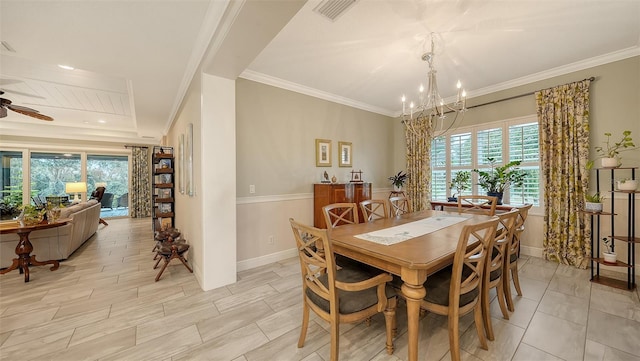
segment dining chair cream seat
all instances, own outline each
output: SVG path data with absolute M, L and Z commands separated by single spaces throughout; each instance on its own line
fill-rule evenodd
M 482 214 L 491 216 L 495 215 L 495 212 L 497 204 L 497 197 L 478 195 L 460 195 L 457 197 L 458 201 L 458 213 L 465 213 Z
M 518 275 L 518 260 L 520 248 L 521 238 L 525 228 L 525 222 L 527 218 L 529 210 L 532 208 L 532 204 L 528 204 L 524 206 L 517 208 L 518 212 L 518 216 L 514 227 L 515 227 L 511 241 L 507 249 L 507 260 L 510 262 L 505 262 L 504 277 L 504 291 L 507 304 L 509 311 L 514 311 L 514 306 L 510 284 L 512 278 L 518 296 L 522 296 L 522 292 Z
M 491 321 L 490 308 L 489 292 L 492 288 L 496 288 L 497 298 L 504 319 L 509 319 L 509 315 L 505 299 L 504 288 L 504 280 L 503 271 L 506 263 L 508 262 L 506 257 L 507 249 L 513 235 L 518 214 L 518 210 L 513 210 L 509 212 L 497 214 L 498 224 L 495 236 L 492 252 L 488 253 L 482 289 L 482 296 L 481 300 L 483 311 L 483 321 L 487 337 L 490 341 L 495 339 Z
M 360 206 L 364 219 L 363 221 L 367 221 L 367 222 L 382 218 L 389 218 L 389 213 L 387 203 L 387 201 L 383 199 L 375 200 L 374 198 L 369 200 L 365 200 L 360 202 Z
M 320 229 L 304 225 L 290 219 L 291 225 L 296 243 L 302 273 L 303 319 L 298 344 L 298 348 L 304 347 L 309 320 L 309 309 L 330 324 L 331 345 L 330 356 L 331 361 L 337 361 L 339 353 L 339 324 L 361 322 L 380 312 L 384 313 L 386 329 L 386 350 L 388 354 L 392 354 L 394 350 L 393 339 L 395 335 L 396 323 L 395 315 L 397 302 L 395 291 L 386 283 L 393 278 L 386 272 L 372 277 L 369 273 L 349 268 L 343 268 L 338 270 L 334 262 L 332 245 L 330 241 L 330 236 L 331 229 Z
M 397 196 L 395 197 L 390 197 L 389 199 L 391 214 L 392 217 L 396 217 L 406 213 L 412 213 L 411 205 L 407 197 Z
M 424 284 L 426 295 L 421 303 L 421 308 L 433 313 L 448 316 L 448 325 L 451 359 L 455 361 L 460 360 L 459 324 L 459 318 L 468 313 L 473 312 L 477 334 L 482 348 L 488 349 L 483 327 L 482 309 L 480 300 L 487 253 L 493 248 L 498 220 L 494 219 L 464 227 L 457 242 L 457 246 L 452 266 L 444 269 L 428 277 Z M 469 246 L 470 241 L 475 244 Z M 476 239 L 480 242 L 472 242 Z

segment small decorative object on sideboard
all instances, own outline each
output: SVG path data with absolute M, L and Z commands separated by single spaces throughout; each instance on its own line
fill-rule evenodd
M 625 130 L 622 134 L 620 141 L 611 143 L 610 138 L 612 134 L 608 132 L 604 133 L 606 137 L 606 141 L 603 142 L 605 146 L 596 146 L 594 149 L 601 161 L 602 168 L 618 168 L 621 164 L 619 153 L 623 151 L 628 151 L 638 149 L 633 142 L 631 135 L 631 131 Z M 594 159 L 587 162 L 586 168 L 591 169 L 594 164 Z
M 350 182 L 357 183 L 362 183 L 363 181 L 362 176 L 362 172 L 361 170 L 355 171 L 353 170 L 349 173 L 351 173 L 351 178 Z
M 391 181 L 394 188 L 394 191 L 398 192 L 401 191 L 404 185 L 408 178 L 408 174 L 404 173 L 403 174 L 403 170 L 394 175 L 388 178 Z
M 331 183 L 335 183 L 333 184 L 337 183 L 337 178 L 334 174 L 331 179 Z
M 322 176 L 321 183 L 330 183 L 329 177 L 327 172 L 325 171 L 324 171 Z
M 603 210 L 603 206 L 602 201 L 604 200 L 604 196 L 602 196 L 597 192 L 592 195 L 588 194 L 585 195 L 585 211 L 592 212 L 602 212 Z
M 605 262 L 614 264 L 617 263 L 617 255 L 613 250 L 612 240 L 606 237 L 602 239 L 605 247 L 606 249 L 607 250 L 603 252 L 603 257 Z
M 628 179 L 617 180 L 617 189 L 621 191 L 634 191 L 636 190 L 638 186 L 638 180 Z

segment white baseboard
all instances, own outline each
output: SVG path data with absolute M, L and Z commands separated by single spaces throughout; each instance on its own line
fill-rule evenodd
M 524 255 L 541 258 L 543 258 L 543 249 L 541 248 L 522 245 L 521 246 L 521 253 Z
M 262 256 L 237 262 L 237 272 L 242 271 L 265 265 L 283 260 L 297 256 L 297 248 L 292 248 L 287 250 L 286 250 Z

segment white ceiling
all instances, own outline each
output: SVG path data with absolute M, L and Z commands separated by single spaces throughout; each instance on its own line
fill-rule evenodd
M 436 64 L 441 95 L 453 95 L 455 82 L 460 79 L 471 97 L 538 79 L 640 54 L 640 0 L 467 1 L 415 0 L 360 0 L 333 22 L 313 12 L 319 0 L 309 0 L 281 31 L 267 19 L 263 24 L 254 12 L 281 12 L 280 21 L 285 23 L 294 11 L 287 0 L 245 0 L 254 5 L 253 16 L 229 33 L 227 43 L 211 41 L 228 0 L 191 0 L 173 1 L 147 0 L 125 1 L 1 0 L 0 5 L 0 40 L 8 42 L 15 52 L 0 49 L 0 87 L 15 104 L 30 107 L 56 119 L 48 123 L 9 111 L 9 116 L 0 120 L 0 132 L 6 134 L 122 141 L 155 142 L 166 132 L 179 106 L 191 76 L 201 61 L 205 70 L 215 72 L 214 52 L 227 52 L 225 63 L 242 53 L 245 58 L 234 64 L 250 64 L 240 76 L 388 115 L 398 114 L 402 93 L 412 98 L 426 75 L 426 64 L 419 58 L 427 50 L 429 34 L 436 33 Z M 234 41 L 261 37 L 250 52 L 243 48 L 249 41 Z M 69 71 L 58 68 L 57 64 L 73 65 L 77 70 Z M 222 76 L 236 76 L 242 69 L 234 69 Z M 244 2 L 233 0 L 230 7 L 240 7 Z

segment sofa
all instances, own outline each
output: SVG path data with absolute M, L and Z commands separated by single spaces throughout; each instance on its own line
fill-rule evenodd
M 66 259 L 87 240 L 96 232 L 99 224 L 101 205 L 97 200 L 91 200 L 75 204 L 61 209 L 61 218 L 68 218 L 72 220 L 64 226 L 53 228 L 34 231 L 30 233 L 29 239 L 33 246 L 33 250 L 31 254 L 36 256 L 36 260 L 40 261 L 53 260 L 62 260 Z M 18 234 L 0 234 L 0 268 L 4 268 L 9 267 L 16 256 L 15 249 L 19 239 Z

